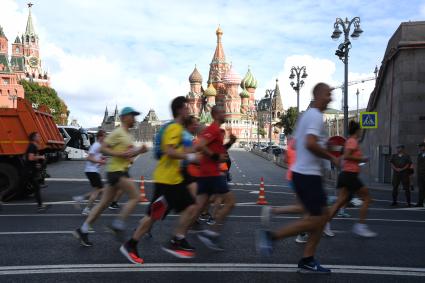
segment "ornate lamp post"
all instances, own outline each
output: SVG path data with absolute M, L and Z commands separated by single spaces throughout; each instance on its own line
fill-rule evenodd
M 344 22 L 344 20 L 340 18 L 337 18 L 334 24 L 334 31 L 331 37 L 334 41 L 338 39 L 343 32 L 344 34 L 344 42 L 339 45 L 335 53 L 344 64 L 344 104 L 343 108 L 344 114 L 344 136 L 347 137 L 348 135 L 348 55 L 351 48 L 351 43 L 349 39 L 349 35 L 351 26 L 354 25 L 354 30 L 351 36 L 353 39 L 357 39 L 363 31 L 360 27 L 360 17 L 354 17 L 350 22 L 347 17 Z M 342 31 L 338 28 L 341 27 Z
M 299 100 L 300 88 L 303 87 L 304 83 L 304 80 L 301 80 L 307 78 L 306 67 L 304 66 L 301 67 L 297 66 L 293 66 L 291 69 L 291 75 L 290 73 L 289 79 L 294 80 L 296 76 L 296 82 L 292 81 L 291 82 L 290 84 L 292 88 L 296 91 L 297 95 L 297 113 L 299 113 Z

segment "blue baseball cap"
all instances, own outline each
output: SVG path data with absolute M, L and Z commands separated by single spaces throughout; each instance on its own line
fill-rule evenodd
M 120 116 L 131 115 L 135 116 L 140 115 L 140 112 L 136 111 L 134 108 L 130 107 L 125 107 L 121 110 L 120 115 Z

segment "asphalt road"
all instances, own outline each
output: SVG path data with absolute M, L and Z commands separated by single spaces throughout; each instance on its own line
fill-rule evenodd
M 168 240 L 176 219 L 174 214 L 153 228 L 153 238 L 141 240 L 139 250 L 146 263 L 142 266 L 131 265 L 119 252 L 119 244 L 104 228 L 118 212 L 107 210 L 94 226 L 96 233 L 89 235 L 95 246 L 88 248 L 81 247 L 70 233 L 85 220 L 71 201 L 72 196 L 89 191 L 89 185 L 83 173 L 84 161 L 66 161 L 50 165 L 48 170 L 52 177 L 48 182 L 49 186 L 43 190 L 44 201 L 53 205 L 46 213 L 37 213 L 32 199 L 12 202 L 4 205 L 0 215 L 0 282 L 129 282 L 133 281 L 152 282 L 280 282 L 360 282 L 423 282 L 425 278 L 425 257 L 423 239 L 425 232 L 425 209 L 399 207 L 389 208 L 391 191 L 372 189 L 371 194 L 375 201 L 370 210 L 368 223 L 373 230 L 380 234 L 377 238 L 364 240 L 353 236 L 350 230 L 358 215 L 358 208 L 347 209 L 352 218 L 336 218 L 331 225 L 336 234 L 334 238 L 323 238 L 317 252 L 317 257 L 323 265 L 332 267 L 333 275 L 300 275 L 295 272 L 295 267 L 302 253 L 303 246 L 294 242 L 294 237 L 277 243 L 273 256 L 263 259 L 255 252 L 255 233 L 260 227 L 260 206 L 256 205 L 260 178 L 264 176 L 267 202 L 275 206 L 291 204 L 295 199 L 284 178 L 285 170 L 263 159 L 245 151 L 232 151 L 232 188 L 236 195 L 238 204 L 225 227 L 225 252 L 210 252 L 199 242 L 194 234 L 189 234 L 189 240 L 197 249 L 197 258 L 189 260 L 177 259 L 162 251 L 159 246 Z M 151 176 L 155 163 L 149 153 L 136 160 L 130 174 L 138 181 L 141 175 L 145 176 L 148 196 L 152 193 Z M 128 223 L 129 233 L 145 212 L 146 204 L 140 204 Z M 296 218 L 290 215 L 274 217 L 272 225 L 278 227 Z M 412 199 L 418 197 L 415 192 Z

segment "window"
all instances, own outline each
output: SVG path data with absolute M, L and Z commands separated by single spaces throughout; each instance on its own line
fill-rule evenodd
M 15 53 L 19 53 L 20 51 L 19 47 L 16 47 L 15 51 L 17 52 Z
M 9 85 L 10 83 L 10 79 L 8 78 L 3 78 L 3 84 L 5 85 Z

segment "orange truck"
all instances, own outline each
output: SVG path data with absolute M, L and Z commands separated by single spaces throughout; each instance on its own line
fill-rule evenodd
M 37 109 L 33 109 L 31 103 L 24 99 L 17 98 L 17 108 L 0 108 L 0 196 L 5 200 L 25 196 L 32 193 L 31 187 L 28 185 L 25 167 L 25 153 L 29 143 L 28 137 L 31 132 L 38 132 L 41 137 L 40 152 L 51 158 L 57 158 L 61 156 L 64 148 L 64 139 L 57 127 L 49 110 L 46 106 L 42 106 Z

